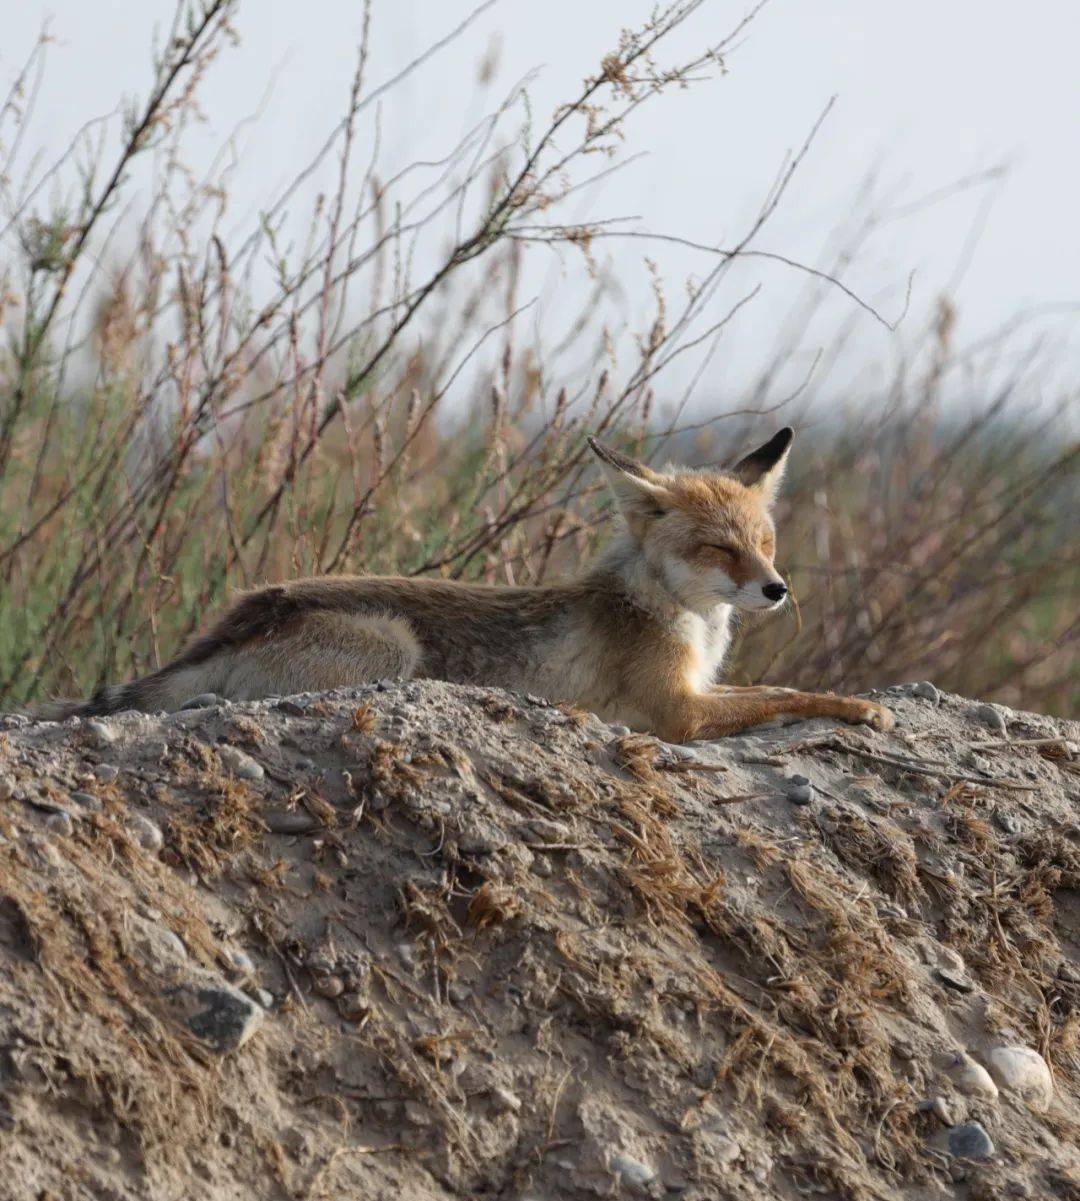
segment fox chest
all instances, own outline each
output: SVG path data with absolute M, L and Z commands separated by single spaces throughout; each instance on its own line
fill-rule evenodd
M 703 691 L 713 684 L 729 648 L 731 640 L 731 608 L 726 606 L 720 606 L 707 618 L 696 615 L 687 615 L 678 634 L 688 652 L 688 673 L 687 684 L 695 691 Z

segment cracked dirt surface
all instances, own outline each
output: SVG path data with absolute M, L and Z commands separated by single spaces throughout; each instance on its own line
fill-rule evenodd
M 781 1198 L 1080 1197 L 1080 724 L 982 705 L 920 685 L 877 694 L 899 717 L 889 735 L 813 722 L 682 748 L 607 726 L 591 716 L 496 691 L 417 681 L 255 703 L 58 724 L 0 716 L 0 1197 L 46 1201 L 524 1198 Z

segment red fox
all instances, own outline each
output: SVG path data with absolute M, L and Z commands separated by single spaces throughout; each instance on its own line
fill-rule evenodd
M 53 716 L 102 715 L 129 709 L 152 711 L 176 708 L 198 693 L 237 701 L 368 683 L 384 677 L 426 677 L 533 693 L 589 709 L 602 718 L 675 742 L 722 737 L 771 720 L 827 717 L 887 730 L 894 722 L 889 710 L 868 700 L 769 687 L 734 688 L 714 683 L 729 645 L 734 611 L 776 611 L 789 592 L 773 564 L 776 542 L 771 512 L 794 433 L 787 427 L 724 473 L 678 468 L 656 471 L 590 438 L 614 495 L 620 518 L 617 534 L 596 563 L 574 580 L 531 587 L 504 587 L 400 577 L 318 577 L 285 583 L 246 594 L 205 634 L 162 669 L 126 685 L 103 687 L 89 702 L 54 705 Z

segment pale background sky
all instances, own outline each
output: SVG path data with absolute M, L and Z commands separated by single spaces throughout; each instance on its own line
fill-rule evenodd
M 959 341 L 968 342 L 1032 307 L 1043 313 L 1031 326 L 1067 343 L 1080 308 L 1080 169 L 1078 162 L 1080 6 L 1070 0 L 1032 0 L 1021 7 L 998 0 L 819 0 L 772 0 L 728 59 L 729 75 L 647 106 L 632 123 L 628 149 L 649 154 L 591 194 L 583 216 L 638 215 L 640 227 L 721 244 L 739 235 L 774 179 L 785 152 L 798 146 L 832 94 L 839 99 L 760 247 L 819 264 L 831 233 L 851 217 L 867 175 L 876 168 L 878 207 L 895 213 L 967 176 L 1007 163 L 1009 174 L 888 222 L 845 271 L 844 280 L 890 315 L 900 310 L 909 271 L 916 271 L 911 315 L 895 339 L 869 319 L 860 319 L 847 352 L 851 371 L 872 379 L 917 332 L 936 295 L 947 289 L 957 305 Z M 239 11 L 240 46 L 217 65 L 205 96 L 217 140 L 257 107 L 274 79 L 264 115 L 245 137 L 248 168 L 236 174 L 236 219 L 254 212 L 311 152 L 342 112 L 353 67 L 362 6 L 350 0 L 248 0 Z M 447 148 L 480 113 L 475 64 L 497 37 L 500 63 L 488 105 L 534 67 L 542 72 L 530 89 L 538 120 L 574 90 L 616 40 L 619 28 L 647 16 L 652 0 L 502 0 L 407 85 L 383 115 L 389 166 Z M 172 0 L 25 0 L 5 11 L 0 78 L 5 85 L 47 17 L 58 40 L 37 108 L 35 141 L 57 152 L 86 117 L 113 109 L 121 93 L 146 94 L 146 46 L 172 13 Z M 370 83 L 382 82 L 475 7 L 459 0 L 375 0 Z M 715 369 L 736 382 L 760 361 L 806 280 L 777 266 L 755 270 L 764 290 Z M 683 48 L 722 38 L 746 11 L 744 3 L 710 0 L 677 38 Z M 641 243 L 606 247 L 626 293 L 627 314 L 642 310 L 649 292 Z M 696 265 L 675 250 L 651 248 L 673 280 Z M 1066 345 L 1055 355 L 1066 385 L 1078 358 Z M 838 296 L 830 309 L 838 321 L 853 314 Z M 970 234 L 981 231 L 972 257 Z

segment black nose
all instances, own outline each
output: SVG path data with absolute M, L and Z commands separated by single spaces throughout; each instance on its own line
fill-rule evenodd
M 763 585 L 762 590 L 763 594 L 768 600 L 776 602 L 781 601 L 786 595 L 788 590 L 785 584 L 781 582 L 774 582 Z

